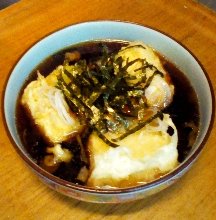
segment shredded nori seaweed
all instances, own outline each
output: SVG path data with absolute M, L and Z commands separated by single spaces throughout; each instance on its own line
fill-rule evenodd
M 130 126 L 127 120 L 137 119 L 141 109 L 148 107 L 145 97 L 145 90 L 150 84 L 156 75 L 163 77 L 163 74 L 153 65 L 149 63 L 144 59 L 137 58 L 131 61 L 127 59 L 125 65 L 123 65 L 123 58 L 119 55 L 116 59 L 116 53 L 109 54 L 106 45 L 101 45 L 101 49 L 102 55 L 96 60 L 89 60 L 81 59 L 73 65 L 71 65 L 65 61 L 63 67 L 63 71 L 58 77 L 57 87 L 62 90 L 69 104 L 78 116 L 81 123 L 85 123 L 92 129 L 96 131 L 99 137 L 103 139 L 104 142 L 113 147 L 119 146 L 115 143 L 140 129 L 157 117 L 161 116 L 162 112 L 157 112 L 139 122 L 136 126 Z M 141 75 L 138 80 L 136 76 L 131 76 L 128 72 L 128 68 L 137 62 L 142 63 L 142 66 L 134 71 L 141 71 Z M 125 132 L 120 134 L 118 138 L 108 140 L 105 135 L 108 132 L 114 132 L 119 128 Z M 146 73 L 147 68 L 153 70 L 153 74 L 147 78 Z M 134 47 L 139 47 L 146 48 L 141 45 L 136 45 L 121 49 L 121 51 Z M 132 84 L 127 82 L 136 79 L 138 82 Z

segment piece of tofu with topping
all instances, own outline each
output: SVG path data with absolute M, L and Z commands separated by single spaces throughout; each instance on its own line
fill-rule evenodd
M 88 143 L 88 149 L 90 153 L 90 176 L 87 183 L 89 186 L 106 188 L 113 187 L 127 187 L 137 185 L 141 183 L 150 182 L 174 169 L 178 164 L 178 149 L 177 151 L 178 136 L 176 128 L 168 114 L 163 114 L 163 118 L 158 117 L 148 124 L 139 130 L 127 136 L 121 140 L 114 143 L 120 146 L 114 148 L 106 143 L 95 133 L 91 133 Z M 148 107 L 144 111 L 151 109 L 157 112 L 162 110 L 170 104 L 172 100 L 174 92 L 174 87 L 168 74 L 164 68 L 158 55 L 151 47 L 139 42 L 134 42 L 122 48 L 115 57 L 116 61 L 121 58 L 120 64 L 115 66 L 115 71 L 117 75 L 124 67 L 129 77 L 125 79 L 130 86 L 137 85 L 144 89 Z M 106 136 L 110 141 L 113 138 Z M 116 135 L 111 133 L 111 136 Z
M 132 42 L 127 46 L 122 48 L 118 53 L 114 59 L 122 58 L 123 62 L 121 67 L 125 67 L 129 62 L 137 61 L 127 67 L 127 72 L 131 78 L 127 80 L 128 84 L 132 85 L 136 84 L 143 79 L 143 70 L 146 77 L 146 84 L 148 81 L 156 71 L 161 74 L 156 74 L 150 82 L 149 86 L 145 90 L 145 96 L 147 100 L 148 105 L 152 107 L 156 107 L 162 109 L 168 106 L 171 102 L 173 97 L 174 91 L 174 87 L 172 83 L 169 75 L 164 68 L 158 55 L 151 47 L 141 42 Z M 118 72 L 119 68 L 117 64 L 115 71 Z M 145 87 L 145 84 L 142 85 Z M 132 78 L 135 77 L 135 79 Z
M 100 139 L 96 133 L 92 133 L 88 142 L 88 147 L 90 154 L 90 176 L 87 182 L 88 186 L 105 188 L 114 187 L 128 187 L 151 181 L 167 173 L 175 168 L 178 164 L 178 154 L 177 147 L 178 137 L 176 128 L 168 114 L 164 114 L 163 119 L 157 118 L 141 129 L 118 142 L 119 146 L 115 148 L 108 145 L 101 139 Z
M 27 85 L 27 86 L 24 90 L 21 100 L 22 104 L 26 109 L 45 138 L 51 143 L 56 144 L 65 141 L 69 138 L 73 136 L 81 131 L 83 127 L 74 113 L 70 109 L 66 102 L 63 94 L 60 90 L 55 87 L 57 80 L 57 76 L 60 72 L 62 67 L 60 66 L 50 74 L 46 78 L 39 73 L 38 74 L 38 78 Z

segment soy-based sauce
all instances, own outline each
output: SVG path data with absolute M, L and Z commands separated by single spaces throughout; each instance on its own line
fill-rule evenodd
M 175 87 L 175 91 L 173 101 L 169 107 L 163 113 L 169 113 L 178 131 L 178 145 L 177 147 L 179 156 L 177 161 L 181 162 L 185 160 L 191 149 L 196 138 L 199 128 L 199 110 L 197 97 L 195 92 L 186 76 L 170 62 L 162 56 L 160 56 L 165 68 L 169 74 Z M 58 52 L 51 56 L 45 60 L 33 70 L 23 87 L 22 91 L 20 92 L 20 96 L 28 83 L 37 78 L 37 69 L 42 75 L 46 76 L 54 70 L 57 66 L 62 64 L 64 60 L 66 52 L 79 51 L 82 58 L 87 60 L 93 57 L 101 56 L 104 45 L 108 48 L 109 53 L 117 52 L 122 46 L 127 45 L 127 42 L 121 41 L 107 41 L 99 42 L 95 41 L 76 45 Z M 40 165 L 42 160 L 46 154 L 47 143 L 41 136 L 40 132 L 32 121 L 28 114 L 18 100 L 16 112 L 16 119 L 18 131 L 24 146 L 36 163 Z M 70 163 L 61 163 L 56 169 L 48 171 L 61 178 L 79 184 L 85 184 L 76 179 L 80 169 L 84 164 L 80 157 L 80 149 L 79 145 L 75 140 L 71 140 L 71 142 L 63 143 L 63 147 L 72 151 L 75 156 Z M 88 137 L 88 132 L 85 132 L 82 136 L 84 144 Z M 84 165 L 88 167 L 88 163 Z

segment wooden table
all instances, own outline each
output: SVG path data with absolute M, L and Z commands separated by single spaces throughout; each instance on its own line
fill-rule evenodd
M 147 199 L 126 204 L 110 205 L 94 204 L 82 202 L 66 197 L 51 190 L 42 183 L 38 179 L 26 166 L 14 149 L 6 131 L 3 113 L 3 98 L 6 82 L 13 67 L 26 50 L 32 46 L 35 42 L 54 31 L 71 24 L 84 21 L 106 19 L 132 21 L 158 29 L 172 36 L 191 50 L 201 62 L 207 71 L 216 92 L 216 13 L 191 0 L 160 0 L 156 1 L 148 0 L 127 0 L 123 1 L 115 0 L 111 1 L 105 0 L 87 0 L 83 1 L 77 0 L 51 0 L 47 1 L 29 0 L 20 0 L 20 1 L 0 11 L 0 90 L 1 94 L 0 139 L 0 219 L 34 219 L 38 220 L 51 219 L 144 219 L 216 219 L 216 138 L 215 134 L 216 128 L 214 127 L 200 158 L 188 173 L 177 183 L 162 192 Z

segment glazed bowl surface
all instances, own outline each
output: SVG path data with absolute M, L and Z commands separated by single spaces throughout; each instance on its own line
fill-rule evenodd
M 212 126 L 214 115 L 214 98 L 210 82 L 206 73 L 200 63 L 190 51 L 182 45 L 167 35 L 151 28 L 127 22 L 113 21 L 91 21 L 77 24 L 66 27 L 53 33 L 39 41 L 26 52 L 18 62 L 14 68 L 7 83 L 4 100 L 4 112 L 7 126 L 17 151 L 27 164 L 43 182 L 53 189 L 70 197 L 89 202 L 104 203 L 116 203 L 132 201 L 146 197 L 160 191 L 173 183 L 183 175 L 191 166 L 196 160 L 204 146 L 210 132 Z M 114 40 L 137 41 L 141 41 L 151 46 L 173 63 L 187 76 L 197 95 L 199 104 L 200 116 L 200 128 L 197 138 L 191 151 L 187 157 L 176 169 L 164 176 L 152 182 L 138 186 L 121 189 L 95 189 L 88 187 L 77 185 L 66 181 L 52 175 L 36 165 L 23 146 L 17 131 L 15 116 L 16 104 L 20 90 L 26 79 L 35 67 L 48 57 L 58 51 L 69 46 L 79 43 L 94 40 Z

